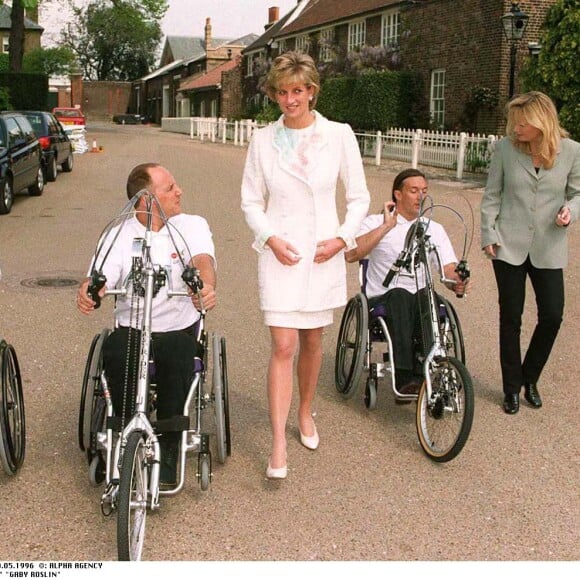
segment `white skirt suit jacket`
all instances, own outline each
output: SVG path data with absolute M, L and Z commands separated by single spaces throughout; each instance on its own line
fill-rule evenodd
M 533 267 L 545 269 L 560 269 L 566 267 L 568 258 L 567 228 L 556 226 L 555 220 L 560 208 L 565 204 L 569 206 L 571 213 L 571 222 L 577 220 L 580 214 L 580 144 L 570 139 L 562 139 L 554 166 L 548 170 L 542 168 L 536 173 L 531 157 L 520 151 L 512 144 L 511 139 L 504 137 L 496 145 L 481 206 L 481 247 L 498 243 L 496 258 L 515 266 L 521 265 L 529 255 Z
M 355 237 L 368 210 L 370 199 L 358 144 L 350 126 L 330 121 L 316 112 L 316 120 L 306 148 L 299 152 L 306 161 L 306 168 L 294 162 L 285 149 L 283 117 L 273 124 L 254 132 L 249 147 L 242 183 L 242 208 L 247 222 L 256 237 L 253 246 L 259 253 L 258 269 L 260 304 L 262 310 L 276 312 L 315 312 L 343 306 L 347 299 L 345 258 L 342 251 L 326 262 L 317 265 L 313 261 L 317 242 L 336 237 L 343 238 L 348 250 L 356 246 Z M 283 266 L 265 243 L 273 234 L 293 244 L 303 258 L 294 266 Z M 344 223 L 340 224 L 336 206 L 336 190 L 339 177 L 343 183 L 346 191 L 347 210 Z

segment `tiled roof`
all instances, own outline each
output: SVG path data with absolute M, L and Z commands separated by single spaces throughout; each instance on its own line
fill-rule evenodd
M 346 1 L 338 0 L 311 0 L 300 15 L 280 32 L 279 36 L 284 36 L 335 22 L 359 16 L 382 9 L 405 4 L 404 0 L 350 0 Z
M 206 51 L 205 46 L 205 38 L 203 37 L 175 36 L 167 36 L 166 41 L 170 48 L 173 56 L 175 60 L 186 59 L 191 60 L 204 55 Z M 213 38 L 211 43 L 214 48 L 230 42 L 233 39 L 225 39 Z
M 11 7 L 3 4 L 0 7 L 0 29 L 10 30 L 12 26 L 11 15 Z M 24 22 L 24 26 L 26 30 L 38 30 L 42 31 L 45 29 L 33 21 L 25 17 Z
M 215 87 L 221 83 L 221 77 L 222 73 L 230 70 L 236 67 L 238 63 L 238 59 L 231 59 L 211 70 L 207 73 L 200 76 L 190 77 L 183 80 L 180 85 L 179 91 L 191 90 L 211 87 Z

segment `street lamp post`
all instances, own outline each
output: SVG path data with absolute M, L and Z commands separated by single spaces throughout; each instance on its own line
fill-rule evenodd
M 509 98 L 513 98 L 515 86 L 515 76 L 517 49 L 517 45 L 523 36 L 529 19 L 528 15 L 521 11 L 517 2 L 512 2 L 511 10 L 500 18 L 506 38 L 510 44 L 510 67 L 509 90 Z

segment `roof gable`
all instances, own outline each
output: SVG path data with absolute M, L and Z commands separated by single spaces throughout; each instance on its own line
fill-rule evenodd
M 239 61 L 235 59 L 231 59 L 207 72 L 207 73 L 184 79 L 180 85 L 179 91 L 199 89 L 203 88 L 214 87 L 220 84 L 222 73 L 234 69 L 239 63 Z

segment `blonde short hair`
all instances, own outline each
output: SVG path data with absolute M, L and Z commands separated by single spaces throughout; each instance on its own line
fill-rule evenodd
M 560 126 L 557 110 L 552 100 L 546 95 L 536 90 L 514 97 L 507 105 L 507 132 L 515 146 L 527 153 L 531 154 L 529 143 L 519 143 L 515 137 L 514 128 L 517 123 L 523 120 L 540 131 L 542 136 L 539 154 L 544 168 L 549 169 L 553 166 L 559 149 L 561 138 L 568 137 L 568 133 Z
M 308 87 L 313 87 L 313 100 L 309 103 L 310 109 L 314 109 L 320 89 L 320 77 L 314 60 L 307 54 L 294 51 L 290 51 L 280 55 L 275 59 L 264 84 L 264 91 L 271 100 L 276 101 L 275 95 L 277 90 L 284 84 L 293 83 L 302 83 Z

